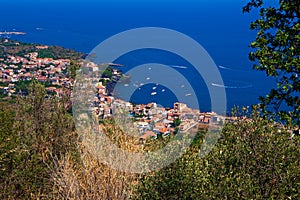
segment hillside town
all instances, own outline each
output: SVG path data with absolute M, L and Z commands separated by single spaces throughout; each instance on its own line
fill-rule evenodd
M 219 128 L 225 121 L 225 117 L 212 113 L 202 113 L 198 110 L 189 108 L 186 104 L 178 102 L 174 103 L 173 108 L 163 108 L 158 106 L 156 102 L 150 102 L 147 104 L 140 104 L 134 105 L 130 102 L 126 102 L 120 99 L 116 99 L 111 95 L 108 89 L 109 85 L 105 85 L 102 83 L 117 81 L 122 75 L 121 71 L 116 69 L 112 69 L 110 77 L 101 77 L 95 87 L 97 92 L 92 101 L 92 112 L 101 119 L 103 119 L 114 116 L 116 108 L 123 108 L 127 110 L 128 116 L 134 120 L 134 124 L 138 131 L 142 142 L 146 142 L 149 138 L 157 138 L 158 135 L 165 137 L 178 133 L 178 131 L 183 132 L 195 133 L 200 129 L 206 130 L 210 127 Z M 17 87 L 20 82 L 29 82 L 35 79 L 39 82 L 44 84 L 47 92 L 50 95 L 60 96 L 65 95 L 72 96 L 74 81 L 70 76 L 69 68 L 72 60 L 68 59 L 38 58 L 38 52 L 31 52 L 23 56 L 9 55 L 0 59 L 0 81 L 2 84 L 0 87 L 0 92 L 7 96 L 18 95 L 27 95 L 21 89 Z M 96 72 L 98 69 L 96 64 L 92 63 L 87 63 L 84 67 L 90 72 Z M 46 49 L 49 47 L 36 45 L 35 49 Z M 228 116 L 226 120 L 231 120 Z
M 62 87 L 69 89 L 69 93 L 73 85 L 73 79 L 67 76 L 67 68 L 70 64 L 70 59 L 61 59 L 55 60 L 51 58 L 37 58 L 38 55 L 35 51 L 22 57 L 9 55 L 6 59 L 0 58 L 0 81 L 4 83 L 8 83 L 8 86 L 4 87 L 2 86 L 0 89 L 3 89 L 4 94 L 8 94 L 10 96 L 13 94 L 19 94 L 23 91 L 16 91 L 15 84 L 21 81 L 30 81 L 34 79 L 40 82 L 45 83 L 49 83 L 48 87 L 46 87 L 46 90 L 57 95 L 61 95 L 63 91 Z
M 226 120 L 231 120 L 232 118 L 219 115 L 213 112 L 200 112 L 199 110 L 190 108 L 186 104 L 178 102 L 174 102 L 173 108 L 167 108 L 159 107 L 156 102 L 151 102 L 147 104 L 135 104 L 118 99 L 108 95 L 106 88 L 101 81 L 95 85 L 97 93 L 92 102 L 92 111 L 100 120 L 106 118 L 113 117 L 118 114 L 118 110 L 124 110 L 128 113 L 128 117 L 134 121 L 134 125 L 140 135 L 139 140 L 143 143 L 152 138 L 156 139 L 159 136 L 166 137 L 179 133 L 177 132 L 195 134 L 200 130 L 206 130 L 209 128 L 220 129 Z

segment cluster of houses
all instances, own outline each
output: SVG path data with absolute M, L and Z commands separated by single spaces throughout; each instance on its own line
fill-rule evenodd
M 134 126 L 138 131 L 140 140 L 144 142 L 150 138 L 157 138 L 158 135 L 165 137 L 178 132 L 198 132 L 200 125 L 206 127 L 212 122 L 216 124 L 223 122 L 223 117 L 213 113 L 202 113 L 198 110 L 189 108 L 186 104 L 177 102 L 173 104 L 173 108 L 164 108 L 160 107 L 155 103 L 133 105 L 133 104 L 113 97 L 108 94 L 107 87 L 100 82 L 95 85 L 97 91 L 92 100 L 92 112 L 99 118 L 103 119 L 114 116 L 116 108 L 125 108 L 129 118 L 134 122 Z M 22 57 L 9 55 L 5 58 L 0 58 L 0 82 L 4 83 L 4 86 L 0 86 L 4 93 L 9 95 L 18 94 L 23 91 L 16 91 L 16 85 L 21 81 L 29 81 L 35 79 L 40 82 L 46 83 L 46 90 L 50 93 L 59 96 L 67 91 L 71 95 L 74 82 L 69 76 L 67 68 L 70 66 L 70 59 L 38 58 L 38 52 L 32 52 Z M 91 63 L 86 66 L 89 72 L 94 72 L 99 70 L 95 64 Z M 120 71 L 113 69 L 111 79 L 115 77 L 117 80 L 120 75 Z M 36 49 L 47 49 L 47 46 L 37 46 Z
M 96 84 L 96 89 L 97 93 L 94 98 L 92 105 L 93 105 L 93 111 L 95 115 L 102 119 L 114 116 L 120 108 L 124 110 L 128 118 L 132 118 L 133 124 L 137 131 L 141 142 L 144 143 L 151 138 L 156 138 L 160 135 L 166 137 L 179 131 L 181 132 L 196 133 L 201 126 L 207 128 L 210 123 L 219 125 L 224 123 L 224 117 L 216 114 L 217 113 L 202 113 L 198 110 L 189 108 L 186 104 L 177 102 L 173 104 L 173 108 L 165 108 L 159 107 L 156 103 L 140 104 L 135 105 L 129 102 L 124 101 L 107 95 L 106 88 L 101 82 Z
M 62 88 L 71 89 L 73 85 L 73 80 L 68 76 L 66 68 L 70 65 L 70 59 L 57 59 L 57 60 L 50 58 L 38 58 L 38 52 L 32 52 L 22 57 L 9 55 L 5 58 L 0 58 L 0 82 L 1 82 L 7 85 L 0 87 L 0 91 L 2 89 L 4 93 L 10 95 L 21 92 L 22 91 L 16 91 L 15 85 L 21 81 L 29 81 L 35 79 L 41 82 L 48 83 L 46 90 L 59 96 L 63 92 Z M 49 48 L 46 46 L 37 46 L 38 49 L 44 49 Z
M 96 84 L 97 93 L 94 98 L 93 103 L 94 111 L 96 114 L 97 115 L 104 119 L 104 118 L 113 116 L 112 115 L 112 110 L 111 106 L 114 100 L 114 97 L 108 95 L 106 89 L 106 87 L 101 83 L 103 82 L 98 82 L 100 83 Z

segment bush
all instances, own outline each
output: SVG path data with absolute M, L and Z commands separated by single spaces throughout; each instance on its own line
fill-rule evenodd
M 191 147 L 186 154 L 171 165 L 158 172 L 144 175 L 142 182 L 136 187 L 134 199 L 138 199 L 267 199 L 299 199 L 300 151 L 299 146 L 300 138 L 295 136 L 291 138 L 291 133 L 283 128 L 280 132 L 277 124 L 271 123 L 254 113 L 249 120 L 244 120 L 226 124 L 223 130 L 221 139 L 210 153 L 203 160 L 199 156 L 199 145 Z

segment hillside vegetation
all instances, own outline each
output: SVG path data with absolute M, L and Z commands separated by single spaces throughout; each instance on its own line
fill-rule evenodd
M 294 136 L 285 128 L 279 128 L 278 124 L 268 121 L 255 112 L 251 116 L 251 120 L 238 121 L 226 124 L 223 130 L 220 141 L 206 157 L 200 159 L 199 150 L 203 141 L 204 135 L 199 135 L 187 152 L 175 162 L 160 171 L 137 175 L 117 171 L 102 163 L 97 158 L 97 153 L 85 148 L 92 145 L 91 140 L 85 140 L 77 137 L 72 117 L 66 110 L 63 99 L 46 99 L 44 87 L 38 83 L 34 83 L 30 86 L 28 98 L 17 98 L 18 103 L 13 105 L 8 102 L 1 102 L 0 120 L 1 124 L 0 131 L 0 177 L 1 199 L 203 199 L 288 199 L 299 199 L 300 151 L 299 147 L 300 137 Z M 128 145 L 132 139 L 122 136 L 120 130 L 112 127 L 106 131 L 122 148 L 132 151 L 132 147 Z M 165 141 L 156 141 L 163 146 Z M 134 151 L 143 151 L 143 149 L 135 149 Z

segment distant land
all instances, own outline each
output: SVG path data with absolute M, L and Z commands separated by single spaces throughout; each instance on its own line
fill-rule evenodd
M 4 31 L 6 32 L 0 32 L 0 35 L 24 35 L 27 33 L 23 32 L 8 32 Z

